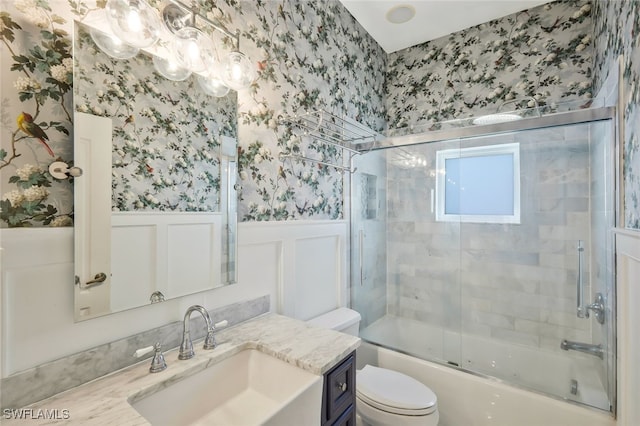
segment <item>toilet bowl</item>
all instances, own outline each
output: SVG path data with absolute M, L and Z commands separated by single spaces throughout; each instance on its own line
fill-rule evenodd
M 356 386 L 356 400 L 357 422 L 362 425 L 379 426 L 437 426 L 439 419 L 436 395 L 426 386 L 412 377 L 392 370 L 367 365 L 361 370 L 357 371 Z M 361 317 L 359 313 L 347 308 L 340 308 L 307 321 L 312 325 L 336 330 L 357 336 Z

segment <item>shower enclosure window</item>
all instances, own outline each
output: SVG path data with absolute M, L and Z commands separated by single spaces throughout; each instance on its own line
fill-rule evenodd
M 615 403 L 615 336 L 613 242 L 615 188 L 613 123 L 610 110 L 595 121 L 578 120 L 586 111 L 577 112 L 575 121 L 559 125 L 549 116 L 529 119 L 525 130 L 487 134 L 463 128 L 462 136 L 424 143 L 412 134 L 412 144 L 375 149 L 357 158 L 352 211 L 352 306 L 362 314 L 361 337 L 370 342 L 422 358 L 500 379 L 521 387 L 609 411 Z M 580 263 L 585 306 L 594 302 L 598 293 L 603 295 L 605 319 L 602 325 L 594 317 L 578 318 L 576 294 L 579 264 L 578 241 L 582 247 Z M 481 195 L 479 204 L 470 203 L 462 197 L 457 207 L 450 201 L 445 177 L 467 188 L 484 179 L 490 195 Z M 376 175 L 378 215 L 374 221 L 358 210 L 368 205 L 357 199 L 366 183 L 357 174 Z M 487 169 L 502 169 L 490 182 Z M 467 161 L 482 157 L 480 169 Z M 578 345 L 561 345 L 565 339 Z M 500 215 L 501 221 L 485 220 Z
M 520 175 L 519 144 L 512 144 L 496 145 L 458 149 L 440 150 L 436 152 L 436 220 L 489 223 L 520 223 Z

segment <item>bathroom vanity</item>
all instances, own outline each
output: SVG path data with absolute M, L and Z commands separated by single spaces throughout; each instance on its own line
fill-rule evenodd
M 355 425 L 355 420 L 356 410 L 355 403 L 356 376 L 355 351 L 354 351 L 325 374 L 322 404 L 322 425 L 342 426 Z
M 261 414 L 251 398 L 251 407 L 235 407 L 237 424 L 282 424 L 283 420 L 301 415 L 310 416 L 319 424 L 351 424 L 350 417 L 355 408 L 355 350 L 360 344 L 359 338 L 331 330 L 315 327 L 294 319 L 269 313 L 220 331 L 216 335 L 219 345 L 213 350 L 203 350 L 201 341 L 194 343 L 195 356 L 187 360 L 178 360 L 178 349 L 164 352 L 168 368 L 160 373 L 149 373 L 150 358 L 137 364 L 26 407 L 34 412 L 41 410 L 65 410 L 69 417 L 61 422 L 86 425 L 121 424 L 132 425 L 159 424 L 156 415 L 169 422 L 181 418 L 180 410 L 192 416 L 194 409 L 186 404 L 200 405 L 204 413 L 200 419 L 189 418 L 187 424 L 196 423 L 206 417 L 210 424 L 229 424 L 229 417 L 221 417 L 212 411 L 231 400 L 227 397 L 234 392 L 241 394 L 242 390 L 234 390 L 235 382 L 248 381 L 274 398 L 273 407 L 266 407 Z M 281 394 L 281 404 L 278 408 L 278 392 L 284 388 L 289 374 L 300 389 L 290 389 L 290 394 Z M 143 406 L 146 400 L 152 405 L 151 415 Z M 52 420 L 42 419 L 34 424 L 47 424 Z M 210 409 L 201 404 L 219 404 Z M 164 399 L 152 400 L 162 394 Z M 20 424 L 18 420 L 5 424 Z M 202 392 L 207 398 L 199 398 Z

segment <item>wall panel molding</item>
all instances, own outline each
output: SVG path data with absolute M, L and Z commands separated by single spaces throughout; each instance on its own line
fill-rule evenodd
M 240 223 L 238 231 L 238 283 L 178 298 L 161 303 L 128 310 L 81 322 L 75 322 L 73 312 L 74 267 L 73 258 L 73 228 L 0 229 L 0 245 L 2 249 L 1 290 L 2 309 L 1 313 L 2 337 L 0 351 L 2 378 L 31 368 L 176 321 L 181 320 L 187 307 L 193 304 L 200 304 L 211 309 L 266 295 L 270 297 L 272 311 L 304 319 L 322 310 L 327 311 L 338 305 L 345 306 L 347 298 L 347 251 L 348 221 L 291 221 L 287 222 L 268 222 Z M 307 278 L 313 290 L 321 286 L 321 293 L 330 295 L 314 306 L 306 306 L 296 303 L 296 292 L 307 293 L 300 281 Z
M 239 229 L 239 239 L 241 246 L 271 245 L 278 250 L 279 255 L 278 260 L 277 293 L 274 300 L 276 311 L 285 315 L 304 320 L 339 306 L 346 306 L 348 289 L 347 246 L 349 227 L 348 221 L 291 221 L 289 222 L 263 222 L 241 223 Z M 252 259 L 259 264 L 261 259 Z
M 616 234 L 617 260 L 617 300 L 618 330 L 617 335 L 618 349 L 617 353 L 618 359 L 618 397 L 617 410 L 618 426 L 634 426 L 640 424 L 640 406 L 637 402 L 637 398 L 640 393 L 640 371 L 637 360 L 640 353 L 640 311 L 638 307 L 640 303 L 640 232 L 623 229 L 617 229 Z

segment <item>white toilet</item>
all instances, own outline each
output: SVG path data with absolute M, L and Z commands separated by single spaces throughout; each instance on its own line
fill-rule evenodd
M 439 413 L 437 407 L 437 397 L 428 387 L 411 377 L 392 370 L 367 365 L 361 370 L 357 371 L 356 386 L 356 401 L 357 421 L 362 424 L 373 426 L 437 426 L 439 419 Z M 347 308 L 340 308 L 307 321 L 312 325 L 332 329 L 357 336 L 359 331 L 360 313 Z

